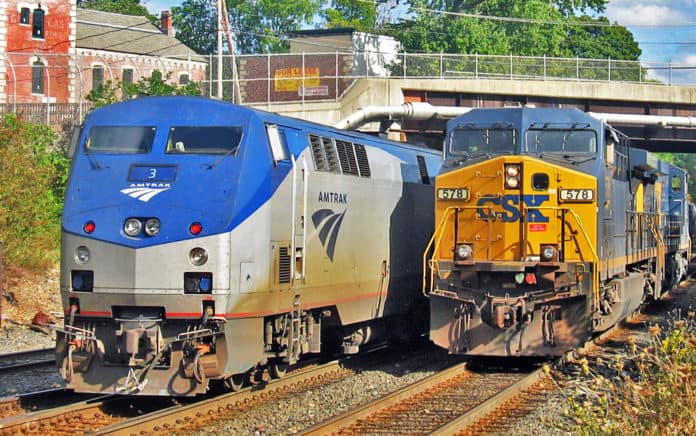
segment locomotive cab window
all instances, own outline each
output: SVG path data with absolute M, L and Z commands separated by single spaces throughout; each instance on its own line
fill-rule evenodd
M 167 143 L 166 153 L 171 154 L 218 154 L 231 155 L 235 154 L 241 141 L 243 131 L 242 127 L 236 126 L 174 126 L 170 128 Z
M 672 191 L 676 192 L 680 192 L 682 189 L 682 182 L 681 177 L 677 175 L 673 175 L 671 183 Z
M 567 129 L 536 129 L 532 128 L 527 131 L 527 145 L 530 152 L 543 153 L 597 153 L 597 141 L 595 132 L 593 130 Z
M 275 165 L 280 161 L 288 160 L 289 158 L 286 135 L 284 130 L 276 125 L 268 124 L 266 127 L 267 134 L 274 160 Z
M 148 153 L 152 146 L 156 129 L 154 126 L 93 126 L 90 130 L 85 145 L 86 152 L 91 154 L 96 153 L 103 153 L 126 154 Z
M 514 153 L 516 149 L 517 135 L 515 129 L 507 128 L 478 128 L 466 127 L 454 129 L 449 139 L 449 147 L 451 155 L 458 155 L 469 156 L 485 154 L 510 154 Z

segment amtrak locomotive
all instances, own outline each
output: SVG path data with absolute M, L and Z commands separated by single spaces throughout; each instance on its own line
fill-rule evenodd
M 525 108 L 476 109 L 447 123 L 443 170 L 436 178 L 435 232 L 423 263 L 430 280 L 423 283 L 430 298 L 430 338 L 437 344 L 453 353 L 488 356 L 558 356 L 585 341 L 591 334 L 602 331 L 634 313 L 644 301 L 658 298 L 685 277 L 690 249 L 686 173 L 646 151 L 631 148 L 627 138 L 604 123 L 576 109 Z
M 107 392 L 189 396 L 205 392 L 211 379 L 221 382 L 231 389 L 238 389 L 250 375 L 265 368 L 277 378 L 305 354 L 333 348 L 350 354 L 374 339 L 427 325 L 427 304 L 420 291 L 421 257 L 433 228 L 433 176 L 440 171 L 441 153 L 212 100 L 186 97 L 149 97 L 116 104 L 91 112 L 78 133 L 63 217 L 61 294 L 66 317 L 57 339 L 57 363 L 69 386 L 79 392 Z

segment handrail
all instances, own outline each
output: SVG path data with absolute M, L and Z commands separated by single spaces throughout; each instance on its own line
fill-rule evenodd
M 440 246 L 449 218 L 453 213 L 462 209 L 466 209 L 473 208 L 480 209 L 480 206 L 451 206 L 446 208 L 442 218 L 438 224 L 424 252 L 423 259 L 423 278 L 422 291 L 424 296 L 428 297 L 433 287 L 433 280 L 437 267 L 436 255 L 439 251 Z M 563 211 L 573 217 L 590 250 L 592 257 L 591 263 L 592 267 L 593 293 L 594 300 L 593 309 L 598 311 L 599 305 L 599 257 L 593 243 L 578 214 L 571 208 L 551 206 L 545 206 L 541 207 L 530 207 L 526 210 L 538 209 L 542 209 L 558 211 Z M 429 293 L 426 289 L 427 285 L 426 281 L 426 277 L 428 273 L 428 267 L 430 270 L 431 280 Z M 432 247 L 433 253 L 433 257 L 428 260 L 427 257 Z M 488 219 L 490 226 L 493 220 Z M 488 242 L 490 247 L 491 240 L 489 237 Z
M 661 234 L 657 230 L 651 216 L 646 214 L 645 216 L 648 227 L 651 232 L 657 243 L 657 251 L 656 268 L 659 273 L 659 277 L 656 278 L 656 284 L 662 281 L 664 274 L 664 265 L 666 249 L 666 244 Z M 661 215 L 657 215 L 658 219 Z

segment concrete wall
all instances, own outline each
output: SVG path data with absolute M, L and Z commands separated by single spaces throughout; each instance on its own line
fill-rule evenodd
M 361 107 L 401 105 L 405 100 L 405 95 L 420 91 L 431 94 L 472 94 L 498 96 L 533 96 L 554 98 L 560 101 L 564 99 L 609 101 L 626 104 L 626 112 L 631 113 L 632 102 L 637 106 L 650 103 L 663 107 L 671 114 L 680 115 L 696 114 L 696 87 L 672 86 L 645 84 L 627 84 L 612 82 L 534 81 L 491 80 L 471 79 L 396 79 L 364 78 L 356 81 L 343 95 L 338 101 L 293 103 L 254 106 L 262 109 L 310 120 L 325 124 L 332 124 L 354 112 Z M 475 106 L 485 106 L 485 102 L 481 101 Z

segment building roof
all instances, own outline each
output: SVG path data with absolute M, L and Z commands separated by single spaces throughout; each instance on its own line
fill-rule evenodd
M 292 36 L 296 36 L 300 37 L 307 36 L 321 36 L 344 35 L 352 35 L 356 30 L 355 28 L 347 27 L 339 27 L 335 28 L 309 29 L 293 30 L 288 33 Z
M 205 58 L 199 55 L 180 41 L 175 38 L 165 34 L 145 17 L 141 16 L 134 16 L 77 8 L 77 36 L 76 45 L 78 49 L 91 49 L 150 56 L 165 57 L 179 59 L 189 59 L 199 62 L 206 62 Z

